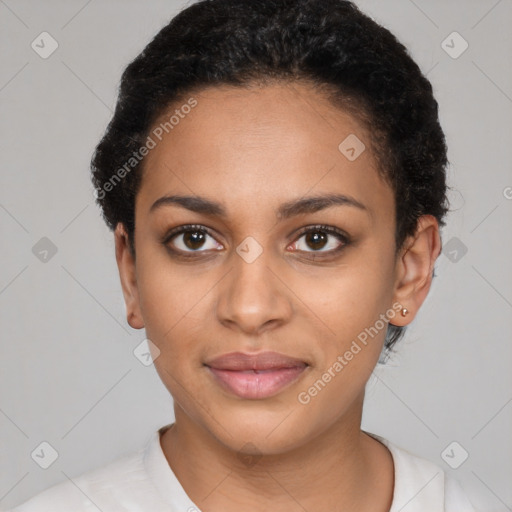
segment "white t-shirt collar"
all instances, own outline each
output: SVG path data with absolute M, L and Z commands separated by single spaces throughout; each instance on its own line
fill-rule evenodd
M 444 473 L 441 468 L 427 460 L 417 457 L 403 449 L 396 446 L 384 438 L 374 434 L 365 432 L 386 446 L 392 454 L 394 465 L 395 481 L 393 498 L 390 512 L 422 512 L 426 510 L 444 510 Z M 166 425 L 154 433 L 145 446 L 143 458 L 145 469 L 150 479 L 156 488 L 162 500 L 174 510 L 186 512 L 199 512 L 200 508 L 188 496 L 168 463 L 160 443 L 160 435 L 172 425 Z

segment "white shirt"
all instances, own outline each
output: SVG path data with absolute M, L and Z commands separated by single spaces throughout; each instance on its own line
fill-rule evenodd
M 165 458 L 160 442 L 160 433 L 170 426 L 168 424 L 152 434 L 145 447 L 134 453 L 117 459 L 104 466 L 87 472 L 78 477 L 62 482 L 42 492 L 15 508 L 10 512 L 99 512 L 192 512 L 200 512 L 200 508 L 191 501 Z M 395 482 L 393 499 L 390 512 L 476 512 L 458 483 L 432 462 L 414 455 L 379 436 L 366 432 L 386 446 L 391 452 L 395 468 Z

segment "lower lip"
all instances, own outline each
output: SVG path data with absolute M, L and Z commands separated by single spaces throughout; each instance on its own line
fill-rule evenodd
M 261 399 L 270 397 L 275 395 L 299 377 L 307 367 L 302 366 L 300 367 L 286 368 L 282 368 L 274 370 L 261 371 L 261 373 L 228 370 L 224 370 L 208 367 L 211 372 L 218 380 L 225 389 L 242 398 L 247 399 Z

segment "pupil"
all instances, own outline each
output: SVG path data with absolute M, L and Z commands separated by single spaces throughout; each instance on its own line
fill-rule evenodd
M 184 241 L 185 245 L 191 249 L 199 249 L 204 241 L 204 233 L 197 231 L 189 231 L 184 234 Z
M 306 241 L 309 245 L 311 243 L 312 248 L 316 248 L 316 249 L 324 247 L 326 242 L 327 237 L 326 237 L 325 233 L 317 232 L 311 232 L 306 235 Z

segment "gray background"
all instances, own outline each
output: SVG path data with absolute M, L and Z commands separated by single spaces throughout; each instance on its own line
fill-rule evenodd
M 0 291 L 1 336 L 0 357 L 0 508 L 9 508 L 53 484 L 74 477 L 143 446 L 151 433 L 173 420 L 172 401 L 152 366 L 144 366 L 132 353 L 146 336 L 128 326 L 114 256 L 113 236 L 103 224 L 93 198 L 88 169 L 90 157 L 111 116 L 122 69 L 184 4 L 178 1 L 55 1 L 0 0 L 0 131 L 1 156 L 0 211 L 1 242 Z M 440 105 L 441 121 L 448 139 L 452 209 L 442 236 L 448 251 L 438 259 L 433 288 L 400 348 L 400 355 L 386 367 L 378 367 L 368 385 L 363 427 L 435 462 L 456 477 L 479 508 L 491 511 L 512 510 L 512 373 L 510 369 L 512 358 L 512 158 L 511 1 L 358 0 L 359 7 L 396 34 L 431 80 Z M 43 60 L 30 46 L 43 30 L 49 32 L 60 46 L 51 56 Z M 59 458 L 45 471 L 30 456 L 44 440 L 57 450 Z M 451 58 L 441 44 L 455 30 L 470 44 L 459 58 Z M 470 457 L 457 469 L 452 469 L 440 455 L 453 440 L 461 444 L 450 454 L 455 461 L 466 450 Z M 50 239 L 58 251 L 42 262 L 31 249 L 43 237 Z

